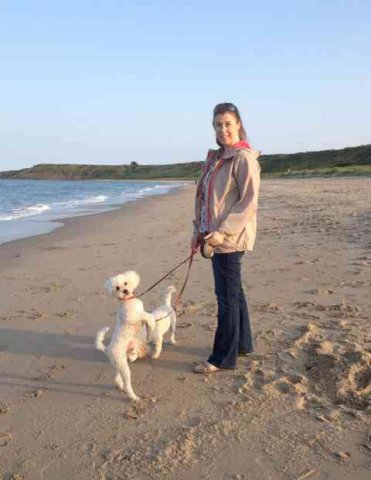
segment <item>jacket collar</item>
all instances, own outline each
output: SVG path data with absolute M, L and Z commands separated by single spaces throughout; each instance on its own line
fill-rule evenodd
M 223 159 L 234 157 L 234 156 L 238 150 L 245 149 L 251 149 L 251 147 L 249 143 L 243 140 L 242 140 L 229 147 L 220 150 L 221 153 L 220 158 Z

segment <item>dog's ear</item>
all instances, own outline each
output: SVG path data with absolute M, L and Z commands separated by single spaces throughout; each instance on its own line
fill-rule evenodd
M 123 275 L 125 275 L 127 279 L 130 283 L 131 287 L 135 290 L 139 284 L 140 282 L 140 277 L 138 273 L 134 271 L 128 271 Z
M 107 279 L 104 285 L 104 289 L 107 294 L 111 297 L 113 296 L 113 286 L 112 277 L 111 277 Z
M 132 276 L 134 284 L 134 288 L 137 288 L 138 284 L 139 286 L 140 281 L 140 277 L 138 273 L 134 271 L 132 272 Z

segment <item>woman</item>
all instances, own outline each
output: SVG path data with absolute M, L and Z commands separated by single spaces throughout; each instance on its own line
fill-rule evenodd
M 208 360 L 196 366 L 195 373 L 212 373 L 224 369 L 232 369 L 236 367 L 238 355 L 246 355 L 252 352 L 253 348 L 248 309 L 241 282 L 241 261 L 245 251 L 253 249 L 256 233 L 257 206 L 260 181 L 260 167 L 258 162 L 259 152 L 252 149 L 246 140 L 246 135 L 240 114 L 236 106 L 230 103 L 217 104 L 213 111 L 213 124 L 219 150 L 209 150 L 197 190 L 195 206 L 194 234 L 192 240 L 192 250 L 196 252 L 199 246 L 205 255 L 211 249 L 213 273 L 218 307 L 218 323 L 214 341 L 213 351 Z

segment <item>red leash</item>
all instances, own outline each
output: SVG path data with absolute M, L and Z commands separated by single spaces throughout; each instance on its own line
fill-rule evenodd
M 192 251 L 190 255 L 167 273 L 151 286 L 137 296 L 138 299 L 150 291 L 175 271 L 181 266 L 188 261 L 189 261 L 187 274 L 182 287 L 181 290 L 177 296 L 175 304 L 176 304 L 176 307 L 180 301 L 181 296 L 183 293 L 187 284 L 193 260 L 193 256 L 194 256 L 196 252 Z

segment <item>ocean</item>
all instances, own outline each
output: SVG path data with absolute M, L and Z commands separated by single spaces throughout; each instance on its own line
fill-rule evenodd
M 119 208 L 126 203 L 135 201 L 145 197 L 164 194 L 184 184 L 180 182 L 152 181 L 95 181 L 91 180 L 79 181 L 39 180 L 20 180 L 0 179 L 0 244 L 19 239 L 50 232 L 63 225 L 63 218 L 94 214 Z

